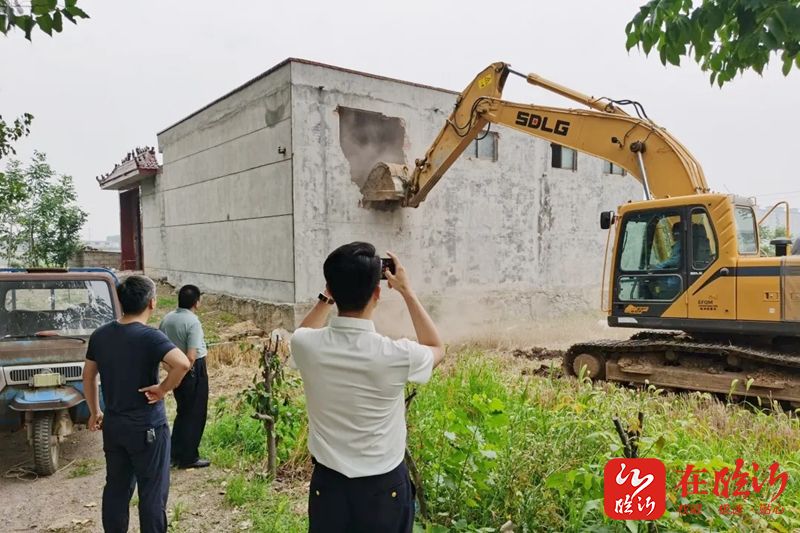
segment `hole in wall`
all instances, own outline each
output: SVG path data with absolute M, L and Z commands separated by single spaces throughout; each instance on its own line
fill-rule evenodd
M 361 187 L 372 169 L 378 162 L 395 163 L 401 164 L 405 163 L 405 154 L 403 149 L 405 138 L 405 126 L 402 119 L 395 117 L 389 117 L 377 112 L 338 106 L 340 147 L 349 163 L 352 181 Z

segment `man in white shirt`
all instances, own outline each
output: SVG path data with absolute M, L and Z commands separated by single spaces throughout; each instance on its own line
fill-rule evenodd
M 444 348 L 436 327 L 411 288 L 405 269 L 394 254 L 388 253 L 394 264 L 394 273 L 384 267 L 372 244 L 356 242 L 339 247 L 324 262 L 326 290 L 291 338 L 292 364 L 298 368 L 303 378 L 309 422 L 308 445 L 315 465 L 310 486 L 308 511 L 310 532 L 412 532 L 414 517 L 414 489 L 403 461 L 406 442 L 404 387 L 407 382 L 426 383 L 444 355 Z M 376 333 L 371 317 L 380 299 L 382 273 L 388 281 L 389 287 L 399 292 L 407 306 L 418 340 L 394 340 Z M 339 314 L 324 327 L 334 302 Z

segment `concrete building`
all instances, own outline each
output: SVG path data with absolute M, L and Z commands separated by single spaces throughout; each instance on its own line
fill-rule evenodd
M 122 241 L 140 242 L 143 271 L 175 284 L 194 283 L 208 291 L 283 305 L 278 325 L 293 326 L 323 287 L 322 261 L 337 245 L 361 239 L 400 254 L 419 292 L 451 338 L 474 333 L 476 329 L 501 320 L 522 320 L 597 307 L 606 235 L 599 227 L 599 213 L 643 196 L 638 182 L 605 162 L 499 127 L 466 151 L 418 209 L 379 210 L 361 206 L 359 189 L 371 167 L 380 160 L 399 163 L 421 157 L 450 114 L 457 93 L 440 89 L 291 58 L 157 134 L 163 162 L 157 174 L 139 150 L 100 181 L 102 187 L 136 192 L 141 206 L 140 234 L 127 238 L 124 220 L 139 214 L 123 215 Z M 377 320 L 391 331 L 407 331 L 409 323 L 400 319 L 401 301 L 389 294 Z

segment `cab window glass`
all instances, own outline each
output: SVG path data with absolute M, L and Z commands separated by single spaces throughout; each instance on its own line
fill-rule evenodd
M 758 249 L 756 223 L 755 217 L 753 211 L 750 207 L 742 206 L 737 206 L 735 210 L 735 217 L 737 232 L 737 237 L 738 249 L 740 254 L 758 254 Z
M 703 209 L 693 209 L 691 216 L 692 263 L 693 269 L 700 270 L 704 270 L 717 259 L 717 244 L 708 215 Z
M 623 272 L 641 272 L 657 270 L 662 271 L 673 271 L 680 268 L 682 255 L 681 218 L 679 214 L 674 212 L 646 212 L 629 215 L 626 219 L 622 234 L 622 248 L 620 258 L 620 267 Z
M 647 301 L 660 301 L 664 302 L 673 301 L 682 291 L 683 284 L 681 275 L 675 274 L 666 274 L 639 275 L 621 276 L 618 279 L 618 299 L 624 302 Z
M 0 282 L 0 337 L 34 335 L 43 332 L 53 332 L 63 335 L 90 335 L 97 327 L 114 319 L 114 312 L 111 293 L 108 284 L 102 281 L 64 280 L 10 280 Z

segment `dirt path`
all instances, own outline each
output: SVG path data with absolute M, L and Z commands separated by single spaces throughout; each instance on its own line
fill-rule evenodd
M 51 477 L 35 479 L 21 474 L 19 478 L 0 478 L 0 529 L 4 532 L 98 532 L 102 531 L 100 508 L 105 475 L 101 436 L 84 430 L 71 435 L 62 447 L 62 469 Z M 237 518 L 235 510 L 225 506 L 223 498 L 225 472 L 213 467 L 201 470 L 173 470 L 168 508 L 174 525 L 173 531 L 223 531 L 236 529 Z M 0 438 L 0 472 L 5 473 L 18 464 L 30 468 L 29 451 L 23 432 Z M 134 497 L 131 509 L 130 531 L 138 531 L 138 520 Z
M 101 434 L 79 429 L 67 438 L 61 448 L 61 468 L 54 476 L 39 478 L 29 474 L 32 469 L 32 456 L 23 431 L 0 435 L 0 533 L 17 532 L 102 532 L 100 507 L 105 479 L 105 469 Z M 231 474 L 213 465 L 209 468 L 197 470 L 172 470 L 168 512 L 171 532 L 213 532 L 238 530 L 247 517 L 224 503 L 224 482 Z M 211 402 L 219 396 L 235 394 L 250 382 L 256 370 L 253 364 L 234 367 L 216 367 L 211 374 Z M 129 532 L 138 532 L 137 498 L 135 494 L 132 501 Z M 168 413 L 174 413 L 174 400 L 170 397 L 167 404 Z

